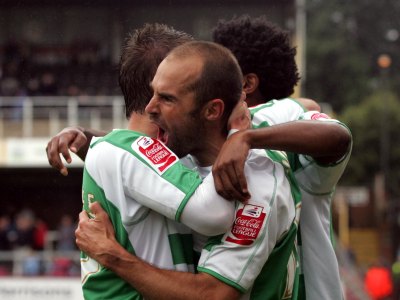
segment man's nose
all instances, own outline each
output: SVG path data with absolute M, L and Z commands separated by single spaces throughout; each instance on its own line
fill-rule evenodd
M 153 96 L 150 100 L 145 109 L 145 112 L 149 114 L 149 115 L 154 114 L 158 112 L 158 107 L 157 103 L 158 103 L 157 99 Z

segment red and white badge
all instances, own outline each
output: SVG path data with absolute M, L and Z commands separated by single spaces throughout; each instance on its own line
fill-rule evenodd
M 323 113 L 314 113 L 311 117 L 312 120 L 328 119 L 330 119 L 330 118 L 327 114 Z
M 132 149 L 136 152 L 149 163 L 158 174 L 162 174 L 171 167 L 174 163 L 178 161 L 178 157 L 173 153 L 163 144 L 159 141 L 155 139 L 148 137 L 144 136 L 136 140 L 132 145 Z
M 251 245 L 257 238 L 263 226 L 264 220 L 266 216 L 266 208 L 262 206 L 254 205 L 250 204 L 246 204 L 241 208 L 236 211 L 235 221 L 229 233 L 225 240 L 229 242 L 235 243 L 241 245 Z
M 328 115 L 327 114 L 316 111 L 308 111 L 303 114 L 303 118 L 306 120 L 318 120 L 322 121 L 327 120 L 331 120 L 331 117 Z

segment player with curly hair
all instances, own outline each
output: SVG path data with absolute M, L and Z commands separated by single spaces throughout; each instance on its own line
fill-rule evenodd
M 253 127 L 257 128 L 292 121 L 288 116 L 289 109 L 299 109 L 298 103 L 291 99 L 277 100 L 289 97 L 300 79 L 295 60 L 296 48 L 291 45 L 289 33 L 270 22 L 263 16 L 252 19 L 248 14 L 228 20 L 220 20 L 213 31 L 213 40 L 231 50 L 237 59 L 244 75 L 244 90 L 247 96 L 246 102 L 251 106 L 259 105 L 252 109 L 252 119 Z M 289 153 L 292 169 L 300 186 L 302 194 L 302 209 L 300 221 L 300 231 L 299 246 L 300 250 L 304 284 L 304 292 L 307 299 L 343 299 L 338 263 L 332 241 L 331 213 L 330 209 L 332 197 L 337 183 L 349 160 L 351 149 L 351 137 L 347 142 L 347 151 L 342 155 L 328 161 L 318 161 L 318 153 L 312 157 Z M 214 178 L 217 182 L 220 177 L 221 187 L 216 185 L 217 190 L 224 196 L 230 192 L 222 189 L 227 186 L 245 186 L 245 182 L 238 183 L 240 177 L 245 178 L 237 172 L 241 167 L 247 154 L 246 150 L 252 148 L 247 133 L 232 136 L 228 141 L 231 147 L 225 146 L 213 168 Z M 297 100 L 305 107 L 310 110 L 320 110 L 318 104 L 311 100 L 302 98 Z M 327 120 L 325 114 L 315 114 L 310 112 L 306 117 L 313 120 Z M 264 144 L 259 142 L 258 146 L 271 148 L 271 141 L 264 137 Z M 228 183 L 229 174 L 238 174 L 236 179 Z M 240 155 L 238 149 L 245 149 Z
M 237 59 L 244 75 L 246 82 L 249 86 L 254 87 L 254 81 L 258 81 L 258 90 L 249 90 L 247 94 L 247 101 L 250 106 L 263 103 L 267 100 L 286 98 L 294 92 L 294 88 L 300 79 L 297 66 L 295 60 L 296 48 L 291 45 L 289 33 L 283 30 L 276 25 L 270 22 L 263 16 L 252 19 L 249 15 L 245 15 L 240 17 L 234 18 L 229 21 L 220 20 L 212 33 L 213 41 L 225 46 L 233 52 Z

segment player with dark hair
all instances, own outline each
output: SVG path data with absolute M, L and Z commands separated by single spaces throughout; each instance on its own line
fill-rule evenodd
M 149 83 L 153 78 L 158 66 L 168 52 L 177 46 L 194 39 L 189 35 L 181 31 L 176 30 L 164 24 L 155 24 L 145 24 L 141 30 L 135 30 L 127 39 L 122 51 L 119 68 L 119 85 L 124 96 L 126 107 L 126 117 L 129 118 L 129 114 L 133 111 L 141 113 L 144 113 L 145 108 L 152 96 L 152 90 Z
M 296 50 L 290 43 L 289 33 L 270 22 L 264 17 L 252 18 L 246 15 L 226 21 L 221 19 L 213 30 L 212 35 L 213 41 L 222 45 L 230 49 L 237 59 L 244 75 L 244 79 L 245 83 L 244 88 L 246 92 L 248 105 L 251 106 L 263 103 L 268 100 L 285 98 L 293 94 L 294 89 L 300 78 L 295 60 Z M 252 90 L 251 87 L 255 86 L 254 80 L 258 82 L 258 90 Z
M 251 109 L 253 127 L 263 127 L 294 120 L 296 114 L 288 113 L 303 110 L 293 100 L 287 99 L 277 101 L 272 99 L 282 99 L 290 96 L 299 77 L 295 61 L 296 49 L 290 45 L 289 34 L 263 17 L 253 18 L 242 16 L 228 21 L 221 20 L 213 31 L 213 39 L 231 50 L 237 58 L 244 74 L 244 90 L 247 96 L 246 101 L 249 105 L 260 105 Z M 337 144 L 330 148 L 331 155 L 315 152 L 312 157 L 293 154 L 289 154 L 292 168 L 300 185 L 302 193 L 302 211 L 300 221 L 301 238 L 299 238 L 305 287 L 306 299 L 342 299 L 343 295 L 338 264 L 333 245 L 330 206 L 335 187 L 343 172 L 350 157 L 352 140 L 349 131 L 343 140 L 337 140 Z M 253 147 L 263 147 L 275 149 L 267 135 L 254 137 L 253 132 L 248 131 L 232 136 L 228 141 L 216 162 L 213 170 L 217 190 L 226 198 L 239 187 L 245 187 L 245 180 L 241 170 L 248 150 Z M 325 121 L 332 121 L 326 114 L 308 113 L 301 118 Z M 320 110 L 315 102 L 308 99 L 297 99 L 309 109 Z
M 274 141 L 277 143 L 273 144 L 273 146 L 278 148 L 275 149 L 281 149 L 281 148 L 294 151 L 296 149 L 305 151 L 310 154 L 315 154 L 315 152 L 320 152 L 322 157 L 326 151 L 326 149 L 332 144 L 322 145 L 324 149 L 319 148 L 318 150 L 315 150 L 315 146 L 313 152 L 308 152 L 306 151 L 310 151 L 310 147 L 305 150 L 306 147 L 307 148 L 307 144 L 306 139 L 302 138 L 302 142 L 305 142 L 306 146 L 305 148 L 298 147 L 299 148 L 293 147 L 293 141 L 297 139 L 299 141 L 298 136 L 289 134 L 295 132 L 295 130 L 288 130 L 284 135 L 283 132 L 281 136 L 285 136 L 289 137 L 289 135 L 292 139 L 292 142 L 285 141 L 280 138 L 277 140 L 270 136 L 272 141 L 276 140 Z M 314 134 L 310 140 L 311 141 L 318 140 L 320 136 L 314 132 Z M 275 131 L 275 127 L 272 131 L 269 132 L 280 132 L 277 126 Z M 52 141 L 55 142 L 55 145 L 59 145 L 58 144 L 60 140 L 56 141 Z M 294 127 L 301 130 L 305 128 L 302 127 Z M 91 245 L 100 247 L 100 245 L 96 244 L 98 245 Z M 88 241 L 90 240 L 90 236 L 88 236 Z M 330 126 L 324 126 L 323 127 L 327 128 Z M 308 145 L 313 146 L 310 142 Z M 65 156 L 65 152 L 62 152 L 64 156 Z M 221 261 L 221 265 L 224 265 L 223 261 L 222 263 Z M 54 149 L 52 150 L 56 149 L 58 148 L 52 148 Z M 59 151 L 58 153 L 57 151 L 57 157 L 58 155 Z M 258 274 L 252 274 L 254 275 L 252 276 L 256 275 Z M 66 144 L 69 145 L 69 142 Z M 281 125 L 280 128 L 282 129 Z M 68 147 L 65 148 L 68 149 Z M 68 152 L 68 151 L 69 150 L 65 151 Z M 296 114 L 298 113 L 297 111 Z M 178 128 L 180 127 L 175 127 Z M 227 129 L 222 129 L 225 130 Z M 332 139 L 335 140 L 337 139 Z
M 121 58 L 121 69 L 120 80 L 125 98 L 128 121 L 128 129 L 116 129 L 101 138 L 93 138 L 85 160 L 82 189 L 82 196 L 85 210 L 94 222 L 99 221 L 90 209 L 90 203 L 99 202 L 108 214 L 115 230 L 115 239 L 126 251 L 155 266 L 165 269 L 193 272 L 193 261 L 191 235 L 191 231 L 176 220 L 205 235 L 223 234 L 230 226 L 234 213 L 234 203 L 222 199 L 216 194 L 211 176 L 200 185 L 201 180 L 197 173 L 183 166 L 175 154 L 157 140 L 151 137 L 157 135 L 158 127 L 151 123 L 144 109 L 151 96 L 151 90 L 148 86 L 160 61 L 175 46 L 192 40 L 190 36 L 177 31 L 165 25 L 155 24 L 148 24 L 137 30 L 128 39 Z M 142 296 L 124 280 L 89 256 L 82 252 L 81 262 L 82 272 L 82 286 L 85 299 L 137 299 Z M 141 78 L 136 82 L 130 82 L 129 76 Z M 210 205 L 214 207 L 213 213 L 207 212 Z M 241 93 L 240 85 L 237 90 Z
M 94 202 L 101 203 L 113 224 L 115 235 L 114 242 L 123 247 L 124 253 L 131 257 L 133 253 L 142 260 L 163 269 L 189 271 L 191 261 L 187 251 L 191 246 L 185 245 L 190 231 L 163 217 L 182 222 L 202 234 L 213 235 L 227 231 L 233 219 L 234 203 L 217 198 L 211 177 L 198 188 L 200 180 L 196 173 L 183 167 L 173 153 L 157 140 L 151 138 L 159 127 L 163 128 L 165 142 L 181 155 L 192 153 L 204 164 L 211 164 L 217 153 L 218 148 L 225 140 L 227 133 L 227 114 L 225 110 L 232 111 L 242 94 L 240 67 L 226 48 L 212 44 L 199 43 L 193 48 L 183 46 L 177 50 L 180 63 L 187 53 L 189 58 L 193 57 L 193 51 L 202 53 L 206 62 L 201 69 L 202 76 L 195 76 L 189 72 L 183 72 L 186 85 L 183 89 L 178 76 L 169 76 L 186 95 L 193 95 L 199 100 L 189 105 L 183 103 L 179 105 L 189 111 L 175 109 L 182 117 L 170 119 L 155 126 L 149 122 L 147 115 L 140 111 L 140 106 L 130 105 L 137 100 L 131 96 L 125 97 L 128 120 L 128 129 L 117 129 L 101 138 L 93 139 L 85 161 L 82 191 L 85 211 L 83 215 L 89 214 L 88 224 L 99 224 L 101 214 L 96 209 L 91 210 L 90 204 Z M 82 253 L 82 280 L 85 299 L 135 298 L 146 292 L 140 285 L 133 288 L 113 272 L 111 267 L 102 261 L 103 255 L 97 256 L 101 251 Z M 288 247 L 293 248 L 296 229 L 294 203 L 281 161 L 274 163 L 268 156 L 255 154 L 250 156 L 247 174 L 257 183 L 257 176 L 269 182 L 274 183 L 271 168 L 259 169 L 264 163 L 279 168 L 282 182 L 278 189 L 269 189 L 261 192 L 269 194 L 274 191 L 275 196 L 282 200 L 271 203 L 273 217 L 287 209 L 289 215 L 270 219 L 279 220 L 277 230 L 288 239 Z M 135 60 L 125 65 L 125 57 L 141 56 L 137 53 L 126 53 L 153 47 L 157 48 L 157 42 L 148 39 L 150 44 L 137 40 L 137 37 L 152 36 L 153 31 L 171 33 L 171 28 L 147 25 L 135 33 L 127 42 L 138 43 L 137 47 L 125 48 L 121 60 L 121 67 L 131 66 L 130 73 L 135 69 Z M 157 88 L 164 90 L 159 93 L 157 105 L 153 104 L 152 115 L 156 116 L 158 107 L 164 107 L 163 112 L 172 112 L 171 108 L 177 101 L 171 85 L 159 79 Z M 212 276 L 205 275 L 205 283 L 218 286 L 217 291 L 227 295 L 239 295 L 237 290 L 220 282 Z M 274 242 L 264 243 L 258 259 L 263 263 L 271 252 Z M 251 272 L 250 279 L 246 278 L 246 285 L 250 284 L 259 272 Z M 105 243 L 98 239 L 92 246 L 104 247 Z M 262 199 L 271 199 L 266 195 L 262 196 L 255 189 L 253 193 Z M 262 206 L 246 205 L 249 212 Z M 214 99 L 212 89 L 220 97 L 227 100 Z M 186 59 L 190 67 L 196 66 L 190 58 Z M 284 267 L 288 258 L 283 257 Z M 274 236 L 268 236 L 269 240 L 273 241 Z M 121 84 L 132 84 L 123 80 Z M 91 237 L 86 237 L 83 241 L 89 241 Z M 286 234 L 290 227 L 291 235 Z M 154 78 L 152 88 L 156 87 Z M 260 217 L 266 214 L 260 211 Z M 111 246 L 107 251 L 113 251 Z
M 235 222 L 230 230 L 222 236 L 211 239 L 203 250 L 199 264 L 199 274 L 188 274 L 157 269 L 132 256 L 119 246 L 112 237 L 112 228 L 99 207 L 94 207 L 99 217 L 99 224 L 90 222 L 85 213 L 81 213 L 79 227 L 76 233 L 79 247 L 95 257 L 105 266 L 114 271 L 140 291 L 146 298 L 163 299 L 237 299 L 240 292 L 244 293 L 243 298 L 260 299 L 296 298 L 298 286 L 297 262 L 298 258 L 295 242 L 300 204 L 295 181 L 285 155 L 278 151 L 260 149 L 251 151 L 246 164 L 249 186 L 252 196 L 247 204 L 237 203 Z M 233 55 L 212 43 L 200 42 L 191 42 L 178 47 L 172 51 L 160 65 L 152 82 L 154 94 L 146 109 L 152 119 L 161 129 L 162 134 L 161 138 L 173 150 L 182 155 L 190 153 L 195 155 L 198 170 L 202 175 L 208 172 L 226 138 L 226 123 L 224 115 L 225 102 L 237 100 L 240 95 L 241 85 L 240 70 L 229 62 Z M 331 122 L 321 126 L 340 136 L 347 134 L 342 127 Z M 282 124 L 277 131 L 285 137 L 294 131 L 290 124 Z M 99 226 L 108 233 L 99 236 Z M 303 122 L 300 127 L 306 126 L 315 122 Z M 271 131 L 269 127 L 257 131 Z M 324 135 L 313 135 L 312 138 L 319 138 Z M 215 88 L 217 96 L 212 96 Z M 92 242 L 102 240 L 99 244 Z M 194 140 L 192 134 L 197 134 Z M 321 150 L 325 151 L 323 144 Z
M 231 230 L 219 238 L 221 242 L 213 247 L 213 252 L 201 258 L 199 269 L 202 273 L 194 274 L 161 270 L 149 266 L 116 245 L 108 243 L 109 254 L 99 255 L 99 250 L 92 251 L 94 245 L 78 228 L 77 235 L 77 244 L 107 268 L 114 271 L 134 286 L 145 298 L 202 299 L 212 297 L 219 299 L 238 299 L 241 292 L 250 295 L 256 293 L 267 299 L 273 299 L 278 295 L 289 295 L 296 294 L 296 267 L 297 255 L 295 245 L 300 199 L 295 181 L 289 171 L 287 159 L 276 151 L 251 150 L 246 166 L 246 173 L 249 177 L 249 189 L 254 196 L 245 204 L 237 202 L 236 213 L 236 221 Z M 179 156 L 194 155 L 200 173 L 205 174 L 210 171 L 212 165 L 227 137 L 227 117 L 238 102 L 242 94 L 242 81 L 241 70 L 234 57 L 226 48 L 212 42 L 188 42 L 172 50 L 159 66 L 151 84 L 155 93 L 146 108 L 151 120 L 160 128 L 162 135 L 158 137 Z M 83 211 L 79 228 L 89 226 L 90 222 Z M 89 150 L 85 165 L 91 164 L 90 160 L 96 148 L 96 144 Z M 126 164 L 127 172 L 139 173 L 135 176 L 143 176 L 140 171 Z M 286 268 L 289 262 L 293 268 L 291 276 L 287 276 Z M 275 286 L 276 280 L 280 282 L 280 286 Z M 209 209 L 216 209 L 214 205 L 210 205 Z M 234 263 L 237 268 L 230 268 Z M 137 235 L 138 242 L 142 239 Z M 272 260 L 267 259 L 271 254 Z
M 193 37 L 184 32 L 176 30 L 168 25 L 156 23 L 151 24 L 146 23 L 140 30 L 134 30 L 126 39 L 122 51 L 121 58 L 119 64 L 119 84 L 124 97 L 126 118 L 129 119 L 131 112 L 142 114 L 149 100 L 152 96 L 152 91 L 149 84 L 154 75 L 159 64 L 164 58 L 167 53 L 176 46 L 188 41 L 193 40 Z M 69 149 L 76 153 L 84 161 L 90 141 L 93 136 L 104 136 L 107 132 L 95 129 L 91 129 L 87 130 L 82 127 L 68 127 L 61 131 L 59 135 L 51 140 L 48 144 L 46 150 L 50 164 L 64 175 L 68 174 L 67 168 L 64 166 L 59 158 L 59 153 L 63 153 L 67 161 L 70 162 L 71 158 L 69 154 Z

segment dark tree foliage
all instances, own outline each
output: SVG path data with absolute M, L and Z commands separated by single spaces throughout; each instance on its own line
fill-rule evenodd
M 400 92 L 400 72 L 394 72 L 400 69 L 400 40 L 398 36 L 400 29 L 400 0 L 383 0 L 379 1 L 367 0 L 334 0 L 330 1 L 314 0 L 307 0 L 307 68 L 306 72 L 305 95 L 317 99 L 322 102 L 329 102 L 336 112 L 341 112 L 348 105 L 360 103 L 378 87 L 380 72 L 376 59 L 382 54 L 391 55 L 392 63 L 388 71 L 390 84 L 394 91 Z

